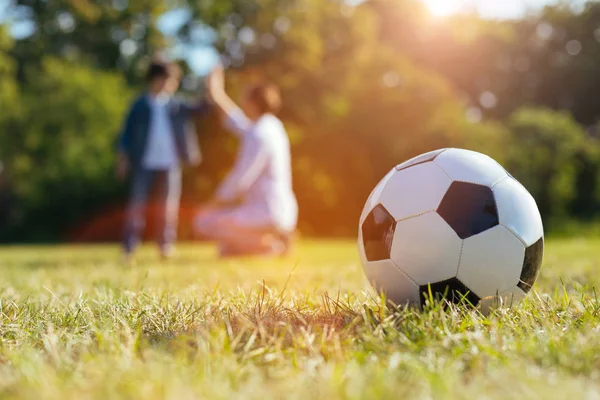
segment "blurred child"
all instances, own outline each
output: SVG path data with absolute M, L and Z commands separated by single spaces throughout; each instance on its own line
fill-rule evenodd
M 118 177 L 123 180 L 127 175 L 131 175 L 131 191 L 125 227 L 123 246 L 126 259 L 130 260 L 145 224 L 144 211 L 152 184 L 160 184 L 158 204 L 161 216 L 158 242 L 161 255 L 165 259 L 171 255 L 176 238 L 182 178 L 180 169 L 186 165 L 197 165 L 202 160 L 192 119 L 194 114 L 204 111 L 206 107 L 202 104 L 193 107 L 174 97 L 179 87 L 183 73 L 177 64 L 158 61 L 151 64 L 147 72 L 147 90 L 133 104 L 128 114 L 120 137 L 117 170 Z
M 281 101 L 278 88 L 272 84 L 261 84 L 251 87 L 245 95 L 240 109 L 225 92 L 223 70 L 219 68 L 214 70 L 207 80 L 207 88 L 211 99 L 224 118 L 225 125 L 241 138 L 241 147 L 234 167 L 217 191 L 213 199 L 198 214 L 195 225 L 198 232 L 219 242 L 221 256 L 235 256 L 249 254 L 281 254 L 287 251 L 297 223 L 298 209 L 296 199 L 292 189 L 290 145 L 286 131 L 281 121 L 275 116 L 281 105 Z

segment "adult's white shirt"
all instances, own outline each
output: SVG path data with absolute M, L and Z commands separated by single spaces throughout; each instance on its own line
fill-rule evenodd
M 248 210 L 248 217 L 255 225 L 272 224 L 282 229 L 291 231 L 296 227 L 298 215 L 298 206 L 292 187 L 292 179 L 290 145 L 287 133 L 282 122 L 272 114 L 265 114 L 254 122 L 247 118 L 241 110 L 237 109 L 228 115 L 226 126 L 241 138 L 241 145 L 236 162 L 232 170 L 217 190 L 217 197 L 226 201 L 231 201 L 241 198 L 243 210 Z
M 169 115 L 169 108 L 170 96 L 162 94 L 157 96 L 148 95 L 147 100 L 149 104 L 151 113 L 150 124 L 148 138 L 142 164 L 145 169 L 154 170 L 168 170 L 180 167 L 171 121 Z

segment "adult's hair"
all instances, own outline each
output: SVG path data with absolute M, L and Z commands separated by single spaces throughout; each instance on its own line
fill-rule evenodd
M 151 82 L 156 79 L 163 78 L 167 78 L 173 76 L 181 77 L 182 71 L 180 67 L 176 63 L 163 61 L 153 61 L 149 66 L 146 74 L 146 78 L 147 82 Z
M 261 114 L 271 113 L 275 114 L 280 110 L 282 103 L 279 87 L 272 82 L 266 82 L 264 83 L 256 84 L 250 89 L 248 97 L 251 102 L 255 104 Z

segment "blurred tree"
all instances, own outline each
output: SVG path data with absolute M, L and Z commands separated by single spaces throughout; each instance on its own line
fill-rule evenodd
M 12 48 L 14 43 L 12 39 L 9 35 L 5 26 L 0 26 L 0 104 L 7 105 L 0 113 L 0 125 L 9 115 L 9 113 L 13 112 L 18 105 L 17 102 L 17 87 L 14 78 L 14 61 L 10 56 L 9 52 Z
M 0 26 L 0 106 L 0 145 L 0 233 L 10 213 L 11 193 L 8 187 L 6 161 L 11 151 L 8 141 L 11 135 L 15 134 L 14 125 L 19 118 L 20 104 L 19 94 L 16 82 L 14 78 L 14 62 L 9 53 L 13 45 L 13 40 L 9 35 L 5 26 Z
M 570 216 L 585 222 L 588 222 L 596 217 L 600 208 L 600 146 L 597 137 L 589 137 L 586 141 L 586 146 L 577 153 L 577 163 L 574 165 L 577 167 L 576 194 L 571 205 L 570 212 Z
M 510 97 L 500 99 L 500 94 L 511 82 L 512 62 L 509 58 L 510 49 L 522 38 L 517 36 L 512 22 L 483 20 L 474 15 L 458 15 L 442 19 L 434 18 L 430 16 L 424 4 L 419 0 L 373 0 L 367 3 L 378 16 L 381 22 L 379 26 L 379 39 L 397 51 L 405 54 L 421 67 L 439 74 L 446 78 L 458 93 L 465 104 L 472 108 L 470 118 L 477 123 L 484 116 L 505 117 L 512 109 L 502 114 L 503 107 L 502 100 L 510 101 Z
M 14 13 L 17 19 L 28 21 L 32 24 L 32 32 L 30 36 L 18 41 L 13 53 L 19 65 L 21 81 L 25 78 L 25 69 L 38 64 L 48 55 L 63 58 L 73 62 L 84 63 L 98 69 L 122 71 L 130 83 L 140 82 L 141 68 L 147 58 L 167 45 L 156 24 L 157 18 L 167 10 L 166 0 L 138 0 L 134 1 L 120 0 L 85 1 L 73 0 L 15 0 Z
M 596 124 L 600 112 L 600 106 L 593 100 L 600 89 L 600 75 L 598 71 L 600 59 L 600 3 L 589 1 L 581 12 L 564 5 L 546 8 L 538 19 L 523 20 L 519 25 L 529 27 L 531 32 L 528 46 L 520 46 L 521 56 L 526 56 L 536 44 L 541 49 L 536 52 L 528 74 L 528 79 L 537 76 L 534 96 L 530 100 L 535 103 L 557 108 L 569 109 L 578 121 L 589 126 Z
M 538 13 L 531 13 L 521 19 L 506 21 L 483 20 L 475 15 L 459 15 L 443 19 L 429 18 L 423 4 L 417 0 L 372 0 L 367 3 L 378 15 L 381 22 L 379 32 L 380 41 L 390 44 L 397 51 L 407 55 L 422 67 L 435 71 L 447 78 L 462 95 L 470 106 L 478 108 L 482 116 L 503 119 L 524 104 L 534 104 L 557 109 L 568 109 L 578 121 L 588 126 L 595 125 L 600 111 L 595 101 L 590 101 L 600 89 L 600 75 L 598 71 L 600 63 L 600 2 L 588 1 L 582 10 L 571 6 L 566 2 L 547 6 Z
M 9 151 L 4 154 L 10 188 L 17 200 L 12 206 L 11 218 L 4 227 L 4 234 L 10 233 L 12 239 L 22 238 L 53 239 L 63 229 L 83 217 L 90 208 L 104 203 L 118 192 L 113 181 L 113 166 L 115 137 L 131 94 L 122 79 L 114 73 L 92 71 L 88 68 L 52 58 L 43 61 L 41 71 L 33 67 L 30 82 L 22 98 L 22 114 L 10 135 L 4 132 L 2 143 Z
M 584 149 L 591 145 L 585 132 L 567 112 L 556 112 L 546 109 L 524 108 L 514 113 L 509 119 L 508 124 L 511 141 L 507 156 L 507 169 L 524 184 L 536 199 L 541 213 L 551 223 L 563 220 L 569 216 L 569 208 L 577 193 L 577 183 L 578 157 Z

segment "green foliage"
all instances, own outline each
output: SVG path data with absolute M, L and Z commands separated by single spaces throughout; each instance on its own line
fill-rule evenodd
M 11 115 L 15 113 L 18 108 L 17 87 L 14 77 L 14 60 L 10 57 L 9 52 L 13 46 L 13 40 L 9 35 L 5 27 L 0 25 L 0 104 L 4 105 L 1 113 L 0 111 L 0 127 L 4 126 L 3 124 Z M 4 146 L 0 140 L 0 150 Z
M 597 265 L 600 246 L 599 240 L 548 240 L 546 262 L 535 289 L 523 303 L 509 310 L 498 310 L 486 317 L 473 310 L 435 305 L 423 311 L 386 309 L 364 279 L 353 241 L 300 242 L 297 258 L 282 260 L 244 260 L 242 269 L 237 262 L 215 260 L 213 250 L 205 246 L 182 246 L 180 256 L 167 265 L 159 263 L 153 248 L 143 248 L 138 269 L 119 267 L 116 246 L 4 248 L 0 254 L 2 280 L 0 290 L 0 398 L 4 399 L 193 399 L 292 399 L 321 398 L 332 399 L 480 399 L 594 398 L 600 391 L 598 363 L 600 308 L 595 289 L 600 281 Z
M 535 197 L 543 216 L 561 219 L 567 217 L 570 204 L 577 194 L 577 184 L 578 155 L 587 147 L 595 145 L 587 137 L 585 132 L 570 115 L 545 109 L 522 109 L 513 114 L 509 119 L 508 124 L 511 135 L 511 141 L 507 157 L 508 161 L 507 166 L 510 172 L 522 182 Z
M 81 217 L 88 207 L 106 198 L 102 193 L 114 193 L 112 178 L 115 138 L 131 95 L 120 76 L 107 72 L 96 72 L 86 67 L 48 57 L 42 64 L 42 69 L 33 68 L 29 71 L 35 77 L 21 96 L 22 110 L 19 120 L 13 122 L 14 132 L 4 131 L 1 135 L 5 150 L 4 154 L 10 188 L 17 201 L 12 206 L 12 219 L 7 222 L 15 235 L 20 231 L 39 238 L 53 238 L 56 226 L 65 226 Z
M 162 0 L 113 1 L 45 0 L 15 0 L 16 6 L 23 6 L 30 11 L 35 30 L 32 35 L 18 42 L 13 52 L 14 57 L 18 61 L 21 71 L 20 80 L 25 79 L 24 70 L 34 65 L 38 66 L 46 55 L 63 58 L 78 63 L 85 63 L 96 68 L 121 71 L 132 84 L 139 83 L 142 75 L 141 67 L 147 64 L 148 58 L 167 44 L 156 25 L 156 20 L 167 8 L 167 3 Z
M 533 105 L 558 109 L 568 109 L 581 124 L 592 125 L 596 123 L 598 116 L 597 106 L 590 99 L 600 88 L 600 81 L 597 67 L 600 63 L 600 33 L 597 29 L 600 21 L 600 2 L 588 1 L 583 10 L 569 6 L 567 1 L 558 5 L 548 6 L 539 12 L 532 12 L 523 18 L 510 21 L 483 21 L 475 15 L 461 15 L 438 21 L 427 19 L 415 1 L 374 0 L 369 2 L 381 21 L 381 40 L 400 52 L 408 55 L 419 64 L 440 74 L 450 81 L 472 106 L 479 107 L 485 116 L 503 120 L 524 105 Z M 487 108 L 480 103 L 480 96 L 486 92 L 494 94 L 497 100 L 495 106 Z
M 466 123 L 462 130 L 465 137 L 465 143 L 464 147 L 470 150 L 477 151 L 488 155 L 493 158 L 506 168 L 512 142 L 510 132 L 506 125 L 500 122 L 490 121 L 486 121 L 481 123 Z

